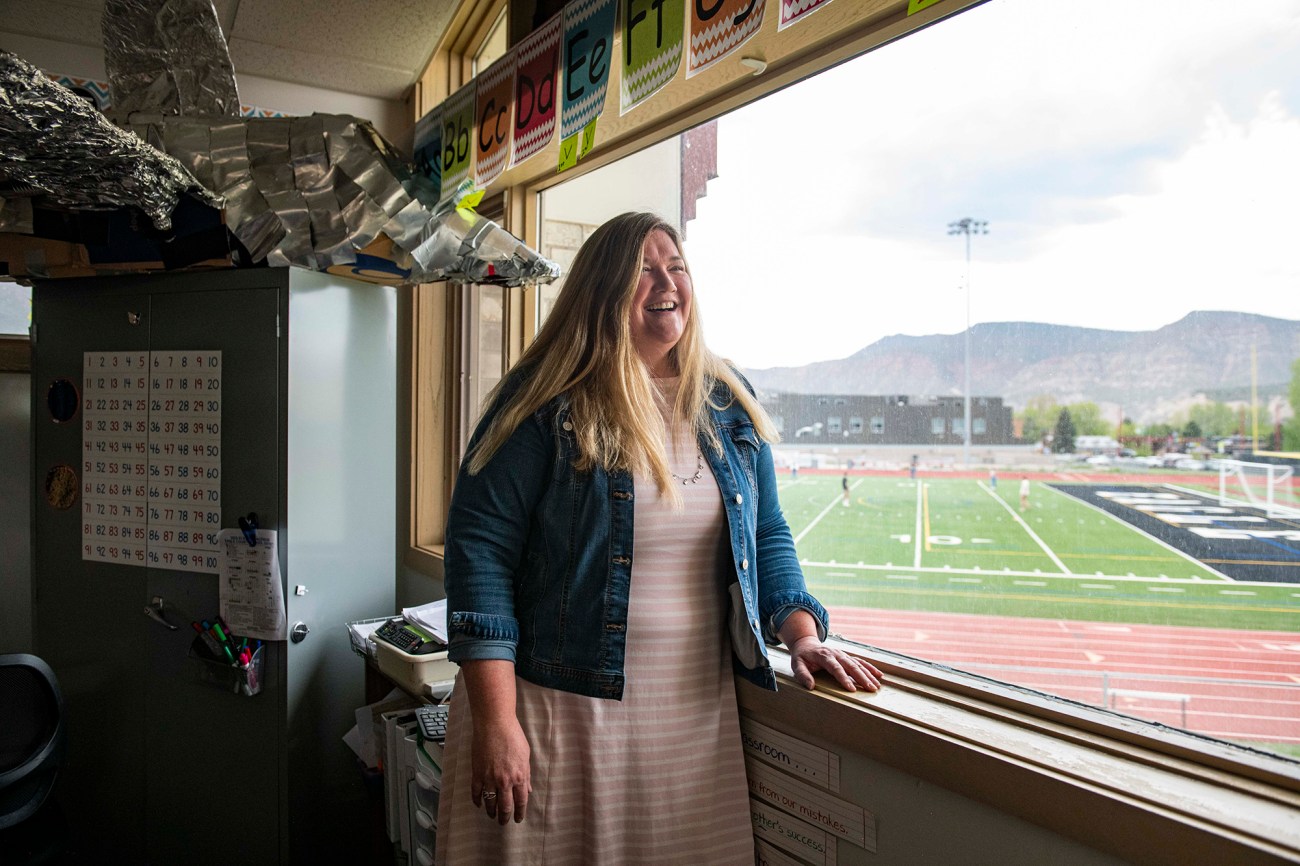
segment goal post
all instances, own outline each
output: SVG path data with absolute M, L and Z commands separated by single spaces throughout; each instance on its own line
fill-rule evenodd
M 1294 467 L 1287 465 L 1229 460 L 1221 460 L 1219 466 L 1219 505 L 1247 505 L 1263 510 L 1268 517 L 1300 517 L 1300 501 L 1290 483 L 1294 472 Z

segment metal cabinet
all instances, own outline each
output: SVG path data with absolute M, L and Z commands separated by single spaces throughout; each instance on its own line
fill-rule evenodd
M 117 862 L 257 864 L 334 860 L 365 851 L 372 820 L 360 772 L 342 739 L 363 699 L 362 668 L 350 653 L 344 622 L 388 613 L 394 608 L 396 423 L 395 290 L 302 270 L 257 270 L 41 282 L 33 292 L 33 569 L 35 646 L 60 677 L 68 706 L 69 752 L 57 792 L 82 850 Z M 47 480 L 72 469 L 79 485 L 84 474 L 82 391 L 86 353 L 163 353 L 195 350 L 221 352 L 220 526 L 232 529 L 250 511 L 278 535 L 278 554 L 289 623 L 301 622 L 310 630 L 303 641 L 267 643 L 261 693 L 247 697 L 203 682 L 201 662 L 188 656 L 195 621 L 218 612 L 218 576 L 211 572 L 173 570 L 160 561 L 101 561 L 87 557 L 82 495 L 70 504 L 47 492 Z M 79 406 L 68 419 L 67 398 L 51 397 L 52 384 L 62 379 L 75 384 Z M 145 613 L 156 598 L 174 630 Z

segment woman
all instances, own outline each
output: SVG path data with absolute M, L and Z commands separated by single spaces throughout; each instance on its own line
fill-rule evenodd
M 811 689 L 815 670 L 827 671 L 847 690 L 880 688 L 881 673 L 871 665 L 824 646 L 826 611 L 807 593 L 777 497 L 771 451 L 773 426 L 738 374 L 704 347 L 691 280 L 676 231 L 654 215 L 629 212 L 602 225 L 580 249 L 549 319 L 517 365 L 492 394 L 456 483 L 449 514 L 445 566 L 451 658 L 461 666 L 453 695 L 438 827 L 437 862 L 451 864 L 753 863 L 753 847 L 732 670 L 769 689 L 777 683 L 762 642 L 780 639 L 789 647 L 796 681 Z

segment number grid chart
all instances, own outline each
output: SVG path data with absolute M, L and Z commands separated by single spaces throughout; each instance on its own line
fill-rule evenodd
M 155 352 L 85 352 L 83 358 L 82 559 L 199 572 L 217 572 L 218 533 L 221 527 L 221 424 L 222 357 L 220 351 L 163 351 Z

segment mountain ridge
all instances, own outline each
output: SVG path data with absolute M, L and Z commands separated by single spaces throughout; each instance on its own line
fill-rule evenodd
M 1249 313 L 1201 310 L 1154 330 L 1125 331 L 1031 322 L 980 323 L 971 328 L 971 391 L 978 396 L 999 396 L 1018 410 L 1035 396 L 1046 395 L 1063 404 L 1087 400 L 1106 408 L 1118 408 L 1139 423 L 1168 420 L 1168 416 L 1208 393 L 1235 392 L 1251 384 L 1251 346 L 1256 348 L 1256 384 L 1262 404 L 1285 397 L 1291 364 L 1300 354 L 1300 321 Z M 965 331 L 954 334 L 909 335 L 897 334 L 884 337 L 844 358 L 814 362 L 796 367 L 750 368 L 743 372 L 759 390 L 796 393 L 901 394 L 920 397 L 963 394 L 965 373 Z

